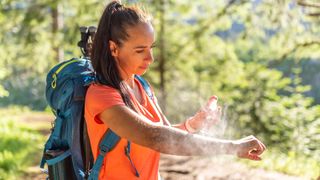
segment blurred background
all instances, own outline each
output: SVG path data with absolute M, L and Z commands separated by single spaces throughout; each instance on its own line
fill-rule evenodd
M 261 162 L 252 162 L 232 158 L 231 162 L 243 164 L 249 169 L 262 169 L 288 175 L 293 178 L 317 179 L 320 175 L 320 0 L 199 0 L 195 1 L 179 0 L 122 0 L 124 4 L 141 4 L 153 17 L 153 23 L 156 33 L 157 45 L 154 51 L 155 61 L 151 68 L 144 76 L 153 86 L 164 112 L 172 123 L 182 121 L 191 116 L 203 105 L 211 95 L 217 95 L 221 106 L 225 108 L 225 114 L 220 124 L 206 132 L 216 137 L 234 139 L 253 134 L 262 140 L 269 147 Z M 0 0 L 0 143 L 0 179 L 37 179 L 40 170 L 37 166 L 40 160 L 43 146 L 51 127 L 53 118 L 44 96 L 46 74 L 51 67 L 59 62 L 82 55 L 76 43 L 80 40 L 79 26 L 96 26 L 103 9 L 109 1 L 93 0 Z M 162 170 L 166 177 L 170 179 L 169 171 Z

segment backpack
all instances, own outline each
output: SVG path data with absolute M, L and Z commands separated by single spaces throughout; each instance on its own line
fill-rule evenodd
M 108 129 L 101 141 L 99 145 L 100 154 L 93 165 L 92 154 L 84 117 L 84 102 L 87 89 L 90 84 L 95 82 L 95 74 L 92 68 L 91 62 L 86 58 L 74 58 L 57 65 L 50 70 L 47 76 L 46 83 L 46 99 L 54 114 L 55 118 L 49 138 L 45 144 L 40 167 L 43 168 L 46 162 L 48 166 L 48 174 L 50 179 L 98 179 L 103 160 L 107 153 L 113 149 L 121 138 L 112 131 Z M 154 98 L 149 84 L 141 76 L 135 76 L 139 81 L 150 98 Z M 139 174 L 131 160 L 130 155 L 130 141 L 129 141 L 124 153 L 128 158 L 135 171 L 135 175 L 139 178 Z
M 95 82 L 95 74 L 92 68 L 91 61 L 86 58 L 74 58 L 57 65 L 50 70 L 47 76 L 46 83 L 46 99 L 54 114 L 55 118 L 50 136 L 44 146 L 43 157 L 39 166 L 43 169 L 47 162 L 49 179 L 98 179 L 103 160 L 107 152 L 111 151 L 121 139 L 114 132 L 108 129 L 101 141 L 99 145 L 100 153 L 94 165 L 88 135 L 86 129 L 86 125 L 84 117 L 84 102 L 87 89 L 90 84 Z M 134 76 L 139 81 L 150 98 L 153 98 L 153 94 L 149 85 L 141 76 Z M 139 178 L 139 174 L 131 160 L 130 155 L 130 141 L 129 141 L 124 153 L 128 158 L 135 171 L 135 175 Z

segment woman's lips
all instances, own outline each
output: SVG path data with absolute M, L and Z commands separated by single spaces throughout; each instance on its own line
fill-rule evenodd
M 144 65 L 146 66 L 140 66 L 141 69 L 146 69 L 150 66 L 148 65 Z

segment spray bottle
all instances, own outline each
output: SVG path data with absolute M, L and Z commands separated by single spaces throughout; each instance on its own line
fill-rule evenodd
M 215 111 L 217 107 L 217 98 L 214 100 L 213 100 L 209 106 L 209 108 L 211 111 Z

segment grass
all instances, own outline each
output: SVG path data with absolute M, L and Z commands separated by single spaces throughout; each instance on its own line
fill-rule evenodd
M 17 179 L 24 173 L 28 166 L 35 164 L 35 159 L 39 160 L 39 158 L 33 158 L 33 156 L 39 156 L 44 142 L 46 138 L 45 136 L 39 133 L 39 129 L 45 126 L 39 124 L 35 126 L 33 122 L 31 127 L 29 123 L 23 123 L 21 117 L 27 114 L 33 115 L 32 112 L 26 108 L 13 107 L 13 108 L 0 109 L 0 118 L 1 116 L 0 125 L 0 179 Z
M 262 161 L 254 162 L 256 161 L 239 160 L 242 162 L 246 164 L 251 167 L 267 169 L 268 170 L 281 172 L 289 175 L 300 176 L 307 177 L 305 178 L 311 179 L 315 179 L 320 176 L 320 165 L 319 161 L 311 157 L 308 157 L 302 154 L 298 154 L 292 151 L 288 152 L 282 152 L 274 148 L 270 148 L 263 154 L 262 159 L 263 157 Z

